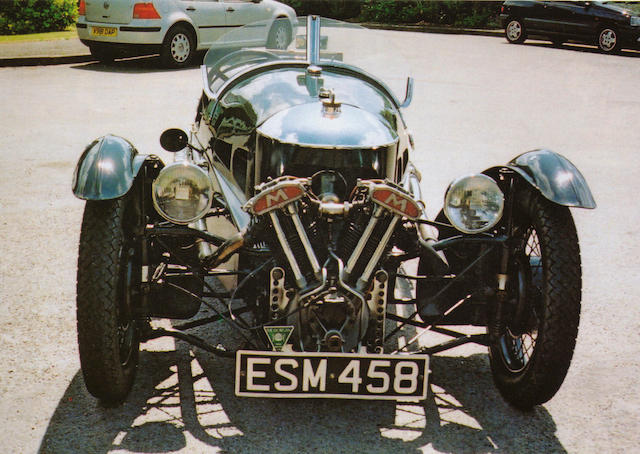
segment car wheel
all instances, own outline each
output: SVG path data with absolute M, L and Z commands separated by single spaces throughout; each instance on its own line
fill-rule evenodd
M 601 51 L 607 53 L 616 53 L 619 49 L 619 44 L 617 32 L 611 28 L 605 28 L 600 31 L 598 37 L 598 46 Z
M 527 203 L 517 202 L 515 219 L 519 219 L 514 237 L 515 247 L 509 265 L 509 283 L 507 289 L 507 300 L 503 303 L 500 316 L 492 315 L 489 329 L 490 349 L 490 361 L 494 382 L 504 398 L 517 408 L 529 409 L 552 398 L 560 387 L 567 373 L 573 354 L 579 325 L 581 292 L 581 271 L 579 245 L 573 220 L 569 208 L 556 205 L 537 194 L 530 194 L 531 201 Z
M 178 25 L 169 30 L 162 45 L 160 55 L 163 66 L 171 68 L 180 68 L 188 66 L 193 58 L 196 48 L 196 41 L 191 31 L 185 26 Z
M 278 49 L 282 50 L 286 49 L 291 41 L 291 27 L 287 18 L 280 18 L 275 20 L 271 28 L 267 42 L 267 48 L 274 49 Z
M 510 18 L 505 29 L 505 36 L 508 42 L 515 44 L 519 44 L 525 41 L 526 37 L 526 30 L 524 24 L 522 20 L 517 18 Z
M 91 55 L 97 60 L 103 63 L 112 63 L 115 58 L 115 53 L 107 49 L 97 46 L 91 46 L 89 47 Z
M 139 343 L 139 329 L 134 313 L 141 300 L 142 252 L 142 240 L 137 239 L 135 232 L 137 221 L 135 198 L 133 189 L 121 199 L 102 201 L 87 201 L 85 208 L 80 237 L 77 280 L 77 325 L 80 360 L 85 383 L 89 392 L 107 406 L 117 405 L 125 399 L 132 386 L 138 361 Z

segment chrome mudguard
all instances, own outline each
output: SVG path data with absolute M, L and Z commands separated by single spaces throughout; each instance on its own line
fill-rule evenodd
M 534 150 L 520 155 L 510 161 L 508 165 L 495 167 L 485 170 L 483 173 L 494 177 L 500 169 L 507 168 L 517 173 L 529 184 L 536 189 L 546 198 L 553 202 L 563 206 L 585 208 L 592 209 L 596 207 L 596 203 L 585 179 L 578 169 L 564 156 L 549 150 Z
M 112 135 L 107 135 L 97 139 L 86 147 L 74 171 L 72 187 L 75 197 L 86 200 L 105 200 L 119 198 L 126 194 L 132 186 L 135 178 L 146 160 L 153 161 L 163 167 L 163 163 L 156 156 L 140 155 L 132 144 L 125 139 Z

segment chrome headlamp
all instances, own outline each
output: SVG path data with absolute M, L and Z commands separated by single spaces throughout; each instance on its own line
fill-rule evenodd
M 489 230 L 497 224 L 502 216 L 504 204 L 504 195 L 494 180 L 484 174 L 478 174 L 461 177 L 455 180 L 450 184 L 445 196 L 444 213 L 455 228 L 465 233 L 472 234 L 480 233 Z
M 153 183 L 152 193 L 154 205 L 159 214 L 169 221 L 178 224 L 188 224 L 196 221 L 204 216 L 210 210 L 214 191 L 208 174 L 198 166 L 187 162 L 176 162 L 162 169 Z

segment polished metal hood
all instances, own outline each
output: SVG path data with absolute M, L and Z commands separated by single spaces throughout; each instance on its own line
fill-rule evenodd
M 268 119 L 258 128 L 258 134 L 285 144 L 293 144 L 301 146 L 326 149 L 339 148 L 374 148 L 388 146 L 394 144 L 398 141 L 398 134 L 384 121 L 379 117 L 363 109 L 348 104 L 329 104 L 324 100 L 295 106 L 279 112 Z

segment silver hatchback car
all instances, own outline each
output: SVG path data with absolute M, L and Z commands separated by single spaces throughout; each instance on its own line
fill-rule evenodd
M 176 68 L 189 65 L 196 51 L 208 49 L 213 42 L 230 30 L 250 23 L 259 22 L 263 31 L 260 45 L 283 50 L 292 41 L 297 23 L 295 11 L 288 6 L 273 0 L 80 0 L 77 30 L 80 40 L 89 47 L 93 56 L 102 61 L 110 61 L 119 57 L 159 53 L 164 66 Z

